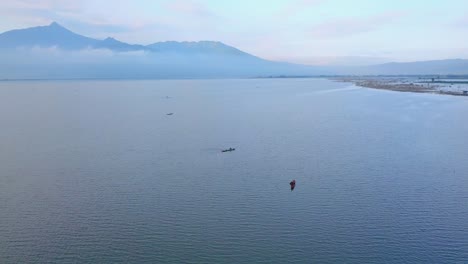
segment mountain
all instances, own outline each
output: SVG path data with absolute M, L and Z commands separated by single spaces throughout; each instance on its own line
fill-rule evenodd
M 365 66 L 348 66 L 322 67 L 322 69 L 335 75 L 468 75 L 468 59 L 447 59 L 445 60 L 418 61 L 414 62 L 395 62 Z
M 155 43 L 147 46 L 122 42 L 110 37 L 103 40 L 94 39 L 79 35 L 65 28 L 54 21 L 50 25 L 10 31 L 0 34 L 0 52 L 3 59 L 0 63 L 0 78 L 169 78 L 212 78 L 245 77 L 273 75 L 309 75 L 314 73 L 314 67 L 265 60 L 222 43 L 214 41 L 182 42 L 169 41 Z M 136 51 L 140 53 L 128 53 Z
M 55 22 L 54 22 L 49 25 L 10 31 L 0 34 L 0 48 L 23 48 L 40 47 L 44 48 L 55 47 L 65 50 L 101 49 L 107 49 L 120 52 L 143 50 L 147 50 L 147 48 L 141 45 L 133 45 L 122 42 L 110 37 L 103 40 L 94 39 L 77 34 L 67 29 Z
M 456 74 L 468 74 L 468 60 L 464 59 L 449 59 L 445 60 L 441 60 L 425 61 L 414 62 L 398 63 L 396 62 L 364 67 L 363 71 L 367 74 L 374 74 L 397 75 L 419 75 L 421 74 L 434 75 L 441 74 L 439 75 Z
M 144 51 L 149 49 L 144 46 L 135 44 L 129 44 L 122 42 L 110 37 L 107 38 L 101 41 L 98 41 L 93 45 L 90 47 L 97 49 L 108 49 L 113 51 L 122 52 L 137 51 L 141 50 Z
M 89 47 L 95 46 L 99 41 L 95 39 L 82 36 L 75 33 L 63 27 L 57 23 L 54 22 L 47 26 L 40 26 L 31 28 L 14 30 L 0 34 L 0 48 L 12 48 L 43 47 L 50 47 L 55 46 L 66 50 L 77 49 L 83 49 Z
M 0 79 L 15 78 L 197 78 L 216 78 L 282 76 L 351 75 L 406 75 L 429 74 L 468 74 L 468 60 L 448 60 L 405 63 L 390 63 L 368 66 L 336 66 L 332 67 L 318 66 L 309 66 L 280 62 L 268 61 L 220 42 L 212 41 L 186 42 L 166 41 L 147 45 L 129 44 L 110 37 L 102 40 L 86 37 L 75 33 L 54 22 L 49 25 L 9 31 L 0 34 Z
M 248 56 L 253 56 L 249 54 L 239 50 L 235 48 L 224 44 L 220 42 L 210 41 L 188 42 L 184 42 L 169 41 L 165 42 L 160 42 L 149 45 L 147 47 L 154 52 L 170 52 L 182 54 L 206 54 L 213 53 L 225 55 Z
M 102 49 L 106 49 L 117 52 L 140 51 L 145 51 L 161 53 L 175 53 L 183 55 L 196 54 L 216 54 L 220 55 L 253 56 L 235 48 L 216 41 L 182 42 L 171 41 L 159 42 L 145 46 L 136 44 L 130 44 L 116 40 L 115 38 L 109 37 L 103 40 L 100 40 L 79 35 L 65 28 L 56 22 L 52 22 L 50 25 L 14 30 L 0 34 L 0 48 L 17 48 L 40 47 L 46 48 L 55 47 L 65 50 Z

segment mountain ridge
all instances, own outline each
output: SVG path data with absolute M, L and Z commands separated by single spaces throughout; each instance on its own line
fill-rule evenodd
M 112 37 L 108 37 L 102 40 L 88 37 L 78 34 L 66 28 L 54 21 L 48 25 L 20 29 L 16 29 L 0 33 L 0 48 L 33 47 L 57 47 L 66 50 L 78 50 L 90 48 L 99 49 L 106 48 L 116 52 L 137 51 L 159 52 L 164 51 L 192 53 L 203 53 L 216 51 L 223 54 L 256 56 L 247 53 L 218 41 L 210 41 L 206 40 L 198 41 L 170 41 L 156 42 L 148 45 L 134 44 L 130 44 L 119 40 Z
M 203 78 L 281 76 L 355 75 L 407 75 L 468 74 L 468 60 L 462 59 L 456 59 L 410 62 L 393 62 L 364 66 L 314 66 L 266 60 L 218 41 L 169 41 L 157 42 L 147 45 L 131 44 L 109 37 L 102 40 L 88 37 L 75 33 L 56 22 L 52 22 L 48 25 L 7 31 L 0 34 L 0 51 L 4 60 L 0 63 L 0 78 L 46 77 L 63 78 Z M 37 47 L 46 48 L 53 47 L 62 52 L 50 55 L 47 50 L 30 51 Z M 92 50 L 111 50 L 112 54 L 104 55 Z

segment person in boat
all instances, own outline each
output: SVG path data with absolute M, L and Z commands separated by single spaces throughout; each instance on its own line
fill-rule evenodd
M 228 149 L 222 150 L 222 152 L 228 152 L 233 151 L 236 149 L 234 148 L 230 148 Z
M 294 181 L 293 179 L 290 183 L 291 191 L 293 191 L 295 187 L 296 183 L 295 179 Z

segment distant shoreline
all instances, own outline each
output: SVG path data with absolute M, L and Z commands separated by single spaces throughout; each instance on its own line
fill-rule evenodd
M 337 78 L 329 78 L 333 81 L 352 83 L 357 86 L 362 87 L 383 90 L 403 92 L 437 94 L 459 96 L 468 96 L 468 81 L 453 81 L 437 80 L 427 81 L 411 78 L 403 78 L 367 77 L 341 77 Z

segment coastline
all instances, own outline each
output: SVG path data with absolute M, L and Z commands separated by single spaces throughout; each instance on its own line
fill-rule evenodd
M 402 92 L 422 93 L 437 94 L 459 96 L 468 96 L 468 83 L 464 81 L 449 81 L 443 80 L 433 81 L 426 81 L 414 78 L 383 77 L 341 77 L 337 78 L 332 78 L 331 80 L 342 82 L 352 83 L 357 86 L 361 87 L 384 90 L 388 90 Z

